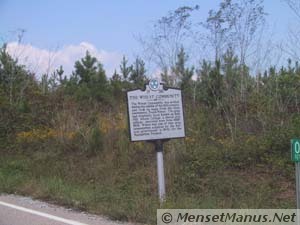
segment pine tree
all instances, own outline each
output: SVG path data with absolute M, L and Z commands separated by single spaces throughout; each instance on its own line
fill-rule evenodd
M 194 68 L 188 68 L 186 65 L 188 58 L 188 57 L 185 52 L 183 47 L 181 47 L 181 48 L 178 55 L 177 54 L 177 59 L 175 65 L 174 69 L 173 67 L 173 72 L 175 73 L 176 77 L 176 82 L 181 89 L 187 94 L 192 94 L 190 93 L 191 89 L 192 77 L 194 73 Z
M 120 67 L 121 74 L 124 81 L 127 81 L 129 77 L 132 70 L 132 66 L 127 66 L 128 61 L 125 56 L 123 56 Z
M 120 100 L 122 95 L 122 86 L 123 88 L 122 78 L 117 72 L 116 70 L 115 70 L 110 82 L 112 87 L 112 91 L 114 96 L 116 100 Z
M 85 57 L 80 60 L 75 62 L 75 70 L 72 76 L 75 82 L 77 77 L 79 80 L 79 91 L 78 93 L 81 98 L 86 98 L 86 97 L 94 99 L 101 101 L 109 101 L 110 95 L 110 90 L 108 80 L 107 80 L 105 71 L 102 64 L 95 57 L 91 56 L 87 50 Z
M 138 88 L 142 88 L 143 86 L 146 82 L 147 81 L 146 74 L 145 64 L 143 60 L 138 57 L 137 57 L 133 65 L 132 66 L 132 71 L 129 80 L 133 82 L 134 86 Z
M 79 83 L 90 83 L 91 79 L 91 77 L 95 75 L 97 72 L 97 60 L 96 58 L 91 56 L 89 52 L 87 50 L 85 57 L 80 60 L 75 62 L 75 75 L 76 73 L 79 77 L 80 78 Z

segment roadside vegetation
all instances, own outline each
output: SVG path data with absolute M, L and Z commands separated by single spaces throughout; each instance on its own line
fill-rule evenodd
M 0 51 L 0 192 L 24 194 L 95 213 L 104 214 L 116 219 L 149 223 L 156 223 L 156 209 L 160 207 L 173 208 L 295 208 L 295 195 L 294 166 L 290 159 L 290 138 L 300 137 L 300 91 L 300 67 L 297 61 L 288 60 L 286 67 L 271 66 L 260 73 L 255 73 L 247 63 L 247 51 L 253 42 L 234 44 L 235 40 L 253 40 L 265 14 L 260 5 L 256 5 L 247 24 L 249 31 L 248 36 L 240 37 L 247 33 L 234 29 L 240 26 L 229 26 L 244 20 L 238 20 L 243 14 L 238 13 L 239 7 L 228 4 L 232 1 L 225 1 L 218 11 L 211 11 L 204 27 L 217 39 L 211 39 L 215 52 L 214 60 L 204 60 L 193 66 L 189 66 L 189 57 L 183 45 L 175 42 L 176 51 L 169 55 L 156 51 L 151 54 L 164 61 L 156 61 L 162 67 L 162 79 L 166 85 L 181 88 L 183 93 L 185 114 L 186 138 L 168 141 L 165 145 L 165 167 L 167 194 L 167 198 L 163 207 L 158 204 L 155 152 L 152 144 L 144 142 L 131 143 L 129 140 L 125 91 L 144 86 L 150 76 L 147 72 L 145 63 L 139 56 L 131 65 L 124 55 L 118 72 L 108 76 L 101 63 L 87 51 L 85 57 L 75 62 L 73 74 L 65 74 L 62 66 L 51 74 L 38 75 L 32 73 L 8 54 L 4 44 Z M 191 28 L 186 25 L 189 17 L 197 8 L 182 7 L 157 22 L 155 29 L 169 25 L 169 34 Z M 163 45 L 165 36 L 160 35 L 160 39 L 148 39 L 143 45 L 149 47 L 154 40 Z M 229 10 L 237 13 L 234 20 L 230 17 Z M 250 4 L 256 1 L 239 1 Z M 249 5 L 242 5 L 246 10 Z M 155 49 L 148 48 L 149 53 Z

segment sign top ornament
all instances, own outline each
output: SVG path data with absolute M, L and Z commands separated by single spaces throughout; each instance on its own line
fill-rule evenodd
M 156 91 L 163 88 L 161 84 L 160 85 L 160 80 L 156 78 L 150 80 L 148 85 L 149 87 L 152 91 Z

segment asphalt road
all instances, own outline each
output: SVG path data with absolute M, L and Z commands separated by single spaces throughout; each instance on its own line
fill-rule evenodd
M 31 198 L 24 197 L 12 195 L 0 195 L 0 225 L 67 225 L 130 225 L 134 225 L 129 223 L 124 223 L 116 221 L 112 221 L 107 218 L 76 211 L 58 206 L 31 199 Z

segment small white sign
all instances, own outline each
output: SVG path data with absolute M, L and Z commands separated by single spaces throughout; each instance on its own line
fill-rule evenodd
M 181 90 L 171 88 L 164 90 L 158 79 L 152 79 L 146 87 L 146 91 L 136 90 L 127 92 L 130 131 L 131 141 L 153 140 L 177 138 L 185 137 L 185 132 L 183 112 Z

